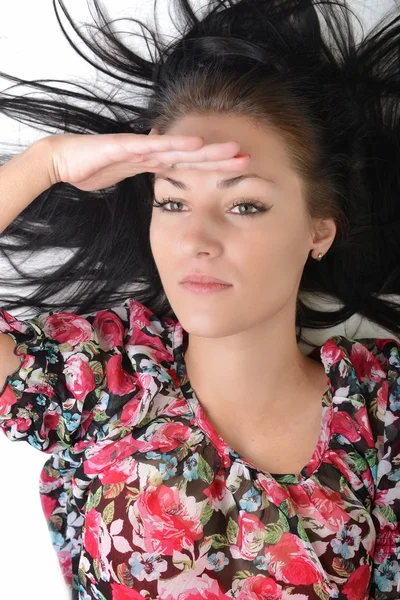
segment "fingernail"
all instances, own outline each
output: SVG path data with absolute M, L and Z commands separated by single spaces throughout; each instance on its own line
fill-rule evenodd
M 238 154 L 233 157 L 235 158 L 237 158 L 248 157 L 246 156 L 251 157 L 251 155 L 249 154 Z

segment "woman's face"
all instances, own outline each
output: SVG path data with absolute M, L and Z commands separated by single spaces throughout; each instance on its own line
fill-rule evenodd
M 305 262 L 313 245 L 313 235 L 305 209 L 301 181 L 289 163 L 289 158 L 281 138 L 275 133 L 256 126 L 243 117 L 200 116 L 190 115 L 168 130 L 168 134 L 201 135 L 206 144 L 233 141 L 240 142 L 240 152 L 252 154 L 248 166 L 237 172 L 213 171 L 179 168 L 155 176 L 154 197 L 159 203 L 170 197 L 170 203 L 164 208 L 172 212 L 165 212 L 153 206 L 150 234 L 151 248 L 168 301 L 184 329 L 193 335 L 205 337 L 221 337 L 231 335 L 270 319 L 290 303 L 295 311 L 297 292 Z M 180 284 L 181 279 L 196 270 L 232 284 L 222 292 L 205 294 L 193 293 Z M 260 178 L 245 178 L 235 185 L 220 187 L 219 183 L 226 179 L 249 173 L 257 174 Z M 167 176 L 183 183 L 188 188 L 182 191 L 162 177 Z M 262 211 L 247 205 L 255 201 L 267 210 Z M 232 206 L 239 201 L 247 206 Z

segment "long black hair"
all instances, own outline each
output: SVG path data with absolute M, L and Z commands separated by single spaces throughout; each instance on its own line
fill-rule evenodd
M 132 17 L 131 23 L 140 25 L 150 56 L 134 53 L 135 35 L 124 41 L 98 0 L 90 0 L 93 21 L 86 34 L 73 21 L 62 0 L 52 2 L 62 31 L 82 58 L 115 83 L 115 93 L 100 93 L 101 86 L 46 80 L 27 81 L 2 72 L 1 77 L 28 88 L 27 94 L 10 94 L 13 85 L 0 93 L 0 113 L 49 133 L 149 133 L 154 126 L 164 133 L 174 122 L 192 112 L 199 114 L 241 115 L 273 127 L 283 136 L 304 183 L 306 208 L 312 218 L 334 218 L 337 228 L 336 238 L 320 263 L 309 256 L 300 281 L 296 315 L 297 341 L 302 340 L 302 327 L 321 330 L 342 323 L 356 313 L 399 335 L 400 313 L 397 303 L 385 296 L 400 293 L 400 114 L 400 15 L 397 5 L 366 34 L 360 20 L 344 0 L 210 0 L 202 17 L 196 15 L 189 0 L 175 0 L 180 28 L 178 37 L 167 43 L 156 29 Z M 142 173 L 98 192 L 84 192 L 67 183 L 58 183 L 35 199 L 4 231 L 0 238 L 0 250 L 16 274 L 0 280 L 10 294 L 0 297 L 0 305 L 7 310 L 26 308 L 34 312 L 69 310 L 81 315 L 116 305 L 133 296 L 160 317 L 176 317 L 166 297 L 150 248 L 149 231 L 152 210 L 154 173 Z M 28 268 L 17 258 L 38 257 L 43 250 L 63 257 L 63 262 L 49 270 Z M 314 310 L 304 299 L 328 296 L 340 301 L 341 307 L 335 311 Z M 57 5 L 89 51 L 84 54 L 67 34 Z M 10 292 L 21 286 L 34 288 L 29 296 Z M 10 159 L 12 154 L 3 152 L 2 161 Z

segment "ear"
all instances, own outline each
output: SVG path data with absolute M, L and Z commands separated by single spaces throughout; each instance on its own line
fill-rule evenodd
M 147 135 L 159 135 L 159 129 L 155 128 L 152 128 L 149 134 Z

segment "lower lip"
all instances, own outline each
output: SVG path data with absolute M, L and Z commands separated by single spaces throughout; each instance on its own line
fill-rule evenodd
M 229 285 L 216 283 L 197 283 L 188 281 L 181 284 L 189 291 L 197 293 L 206 293 L 219 292 L 227 289 L 233 286 Z

